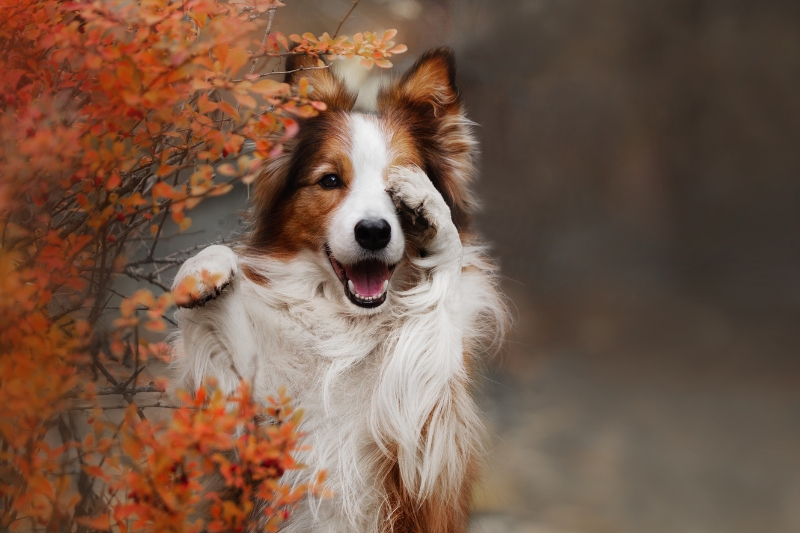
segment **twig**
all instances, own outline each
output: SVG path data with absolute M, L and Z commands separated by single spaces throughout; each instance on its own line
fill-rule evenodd
M 360 0 L 354 0 L 352 7 L 350 9 L 344 17 L 340 22 L 335 32 L 334 33 L 332 38 L 334 39 L 337 37 L 340 30 L 344 22 L 349 18 L 351 14 L 359 3 L 360 3 Z
M 124 392 L 132 395 L 140 393 L 150 393 L 154 392 L 163 393 L 166 391 L 156 386 L 153 382 L 145 386 L 139 386 L 134 389 L 129 389 Z M 120 395 L 124 393 L 119 388 L 119 386 L 108 386 L 104 387 L 98 387 L 95 393 L 95 396 Z M 74 389 L 66 394 L 64 398 L 71 399 L 78 399 L 78 397 L 83 391 L 79 389 Z
M 138 273 L 131 269 L 127 268 L 122 272 L 127 276 L 136 280 L 142 281 L 146 281 L 160 288 L 166 292 L 170 292 L 171 288 L 162 282 L 158 280 L 155 276 L 151 275 Z
M 143 365 L 136 370 L 129 379 L 124 382 L 125 383 L 120 384 L 118 388 L 119 388 L 120 394 L 131 391 L 126 391 L 127 386 L 145 369 L 146 365 Z M 134 331 L 138 331 L 138 327 L 137 329 Z M 138 341 L 137 344 L 138 347 Z
M 261 48 L 262 52 L 266 45 L 269 35 L 270 35 L 276 9 L 276 7 L 271 7 L 273 8 L 268 9 L 268 24 L 264 35 L 262 39 Z M 256 68 L 257 63 L 259 59 L 254 59 L 251 68 L 250 74 L 253 74 Z
M 260 53 L 264 50 L 269 36 L 271 32 L 271 29 L 274 18 L 276 7 L 272 7 L 268 9 L 268 22 L 261 44 Z M 259 57 L 254 57 L 252 61 L 250 72 L 251 76 L 255 72 L 257 64 L 259 61 Z M 236 108 L 237 112 L 238 112 L 241 105 L 242 104 L 238 103 Z
M 134 389 L 125 390 L 129 393 L 133 394 L 155 392 L 164 393 L 164 389 L 157 387 L 155 384 L 151 383 L 149 385 L 143 386 L 138 386 Z M 123 394 L 115 387 L 99 387 L 97 390 L 96 395 L 114 395 Z
M 96 368 L 98 368 L 104 375 L 115 387 L 119 388 L 120 384 L 113 376 L 104 366 L 96 356 L 93 362 Z M 129 404 L 133 404 L 135 403 L 132 396 L 126 392 L 122 392 L 123 399 Z M 142 409 L 140 406 L 137 406 L 137 413 L 142 421 L 146 419 L 146 418 Z
M 301 67 L 297 69 L 289 70 L 285 70 L 279 71 L 275 70 L 265 73 L 260 74 L 256 77 L 261 78 L 276 75 L 283 75 L 290 74 L 303 71 L 314 70 L 320 70 L 327 69 L 331 68 L 331 65 L 324 65 L 320 66 L 309 66 Z M 233 80 L 232 83 L 238 83 L 244 81 L 244 78 L 236 80 Z
M 119 383 L 116 379 L 104 366 L 99 360 L 94 361 L 95 366 L 101 371 L 108 381 L 110 381 L 115 387 L 119 387 Z
M 157 402 L 156 404 L 142 405 L 132 403 L 137 407 L 137 411 L 140 411 L 145 408 L 157 408 L 180 409 L 184 408 L 191 409 L 195 408 L 188 406 L 179 406 Z M 99 407 L 102 410 L 109 410 L 126 409 L 129 405 L 115 405 L 113 406 L 107 406 Z M 71 407 L 66 409 L 70 411 L 83 410 L 91 410 L 99 408 L 95 406 L 88 406 L 84 407 Z

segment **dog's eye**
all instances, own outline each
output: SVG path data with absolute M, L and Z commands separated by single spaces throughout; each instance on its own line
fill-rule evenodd
M 326 174 L 319 180 L 319 184 L 322 188 L 327 189 L 333 189 L 338 188 L 342 186 L 342 180 L 338 175 L 334 174 Z

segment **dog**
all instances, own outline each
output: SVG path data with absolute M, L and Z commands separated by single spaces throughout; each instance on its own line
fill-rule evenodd
M 284 527 L 288 532 L 453 533 L 467 530 L 471 489 L 481 457 L 483 426 L 472 393 L 481 364 L 502 338 L 506 312 L 496 281 L 496 270 L 470 226 L 476 202 L 470 187 L 475 175 L 476 145 L 455 84 L 454 52 L 444 47 L 426 52 L 405 74 L 378 94 L 376 113 L 353 112 L 356 96 L 327 68 L 287 73 L 287 84 L 307 76 L 313 89 L 311 98 L 324 102 L 328 109 L 302 122 L 298 135 L 255 181 L 250 213 L 251 228 L 238 249 L 212 245 L 183 263 L 175 279 L 176 286 L 189 276 L 217 279 L 175 314 L 180 330 L 173 349 L 177 385 L 190 390 L 212 376 L 226 393 L 235 391 L 240 379 L 249 380 L 256 397 L 266 397 L 283 384 L 305 413 L 302 426 L 309 449 L 299 459 L 310 468 L 286 474 L 287 483 L 311 479 L 316 471 L 325 469 L 332 498 L 304 502 Z M 307 59 L 289 57 L 287 71 L 299 70 Z

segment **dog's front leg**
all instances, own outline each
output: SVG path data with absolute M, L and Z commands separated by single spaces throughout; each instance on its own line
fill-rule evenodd
M 241 378 L 250 379 L 254 371 L 253 336 L 239 286 L 241 282 L 238 256 L 228 246 L 214 245 L 206 248 L 183 264 L 175 278 L 173 288 L 177 295 L 179 310 L 175 315 L 181 332 L 173 345 L 173 367 L 176 372 L 175 385 L 194 391 L 209 378 L 214 378 L 225 393 L 233 393 L 237 388 Z M 189 277 L 194 278 L 194 283 L 186 283 Z
M 446 202 L 423 171 L 416 167 L 395 169 L 390 173 L 387 189 L 401 212 L 408 217 L 421 250 L 420 257 L 411 260 L 420 271 L 421 281 L 412 289 L 395 295 L 402 321 L 385 362 L 375 401 L 375 428 L 388 453 L 395 449 L 402 487 L 393 488 L 418 503 L 412 520 L 426 523 L 430 531 L 459 531 L 465 526 L 468 508 L 468 473 L 477 453 L 481 424 L 469 390 L 469 377 L 464 359 L 462 334 L 464 317 L 460 311 L 460 287 L 462 263 L 462 244 Z M 435 519 L 447 516 L 448 525 Z

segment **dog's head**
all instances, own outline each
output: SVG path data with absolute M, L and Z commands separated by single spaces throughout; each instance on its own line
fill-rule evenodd
M 392 167 L 414 165 L 423 169 L 449 205 L 454 223 L 461 233 L 467 231 L 474 202 L 468 187 L 473 176 L 475 148 L 455 84 L 455 65 L 452 50 L 441 48 L 427 52 L 398 80 L 379 94 L 376 114 L 352 112 L 356 98 L 328 68 L 300 70 L 287 75 L 287 83 L 294 84 L 306 76 L 313 87 L 311 97 L 327 104 L 327 110 L 301 122 L 300 132 L 287 148 L 286 153 L 274 160 L 256 182 L 252 212 L 253 226 L 249 246 L 253 252 L 289 259 L 308 249 L 341 284 L 340 298 L 344 304 L 362 309 L 379 309 L 387 299 L 394 271 L 407 255 L 415 253 L 414 237 L 405 227 L 390 196 L 385 189 L 387 176 Z M 289 57 L 287 72 L 314 65 L 309 59 Z

